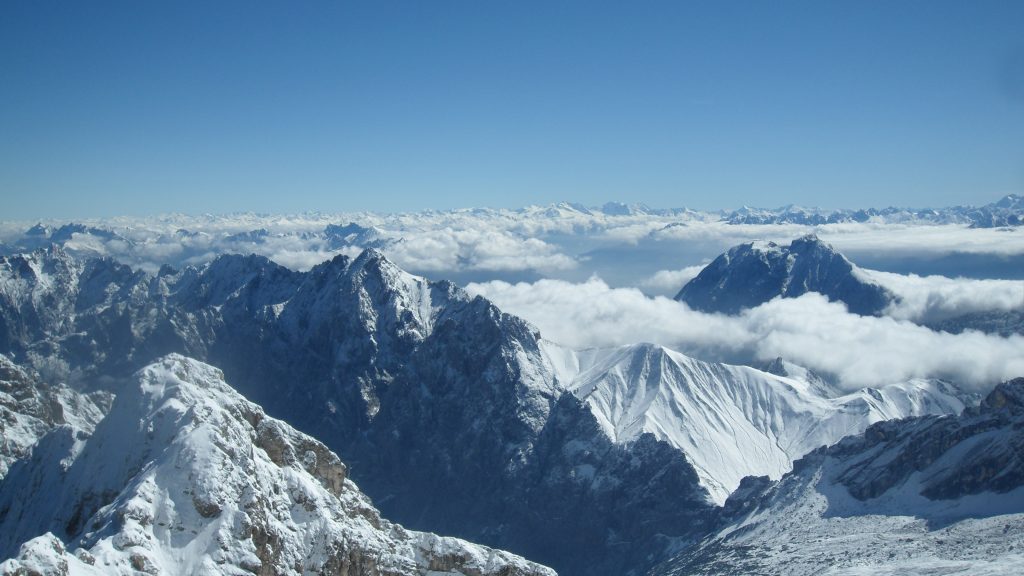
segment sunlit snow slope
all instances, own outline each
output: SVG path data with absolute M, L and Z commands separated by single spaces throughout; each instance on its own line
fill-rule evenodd
M 139 371 L 117 397 L 110 411 L 90 435 L 70 424 L 55 429 L 37 444 L 30 459 L 15 462 L 0 488 L 0 556 L 19 555 L 0 565 L 0 573 L 149 574 L 459 574 L 550 575 L 554 572 L 509 554 L 454 539 L 406 530 L 381 518 L 370 502 L 348 478 L 346 466 L 321 443 L 272 418 L 230 388 L 217 368 L 177 355 L 170 355 Z
M 660 576 L 736 574 L 793 575 L 843 574 L 928 575 L 948 574 L 1018 575 L 1024 562 L 1024 407 L 1024 377 L 999 385 L 978 407 L 969 408 L 960 416 L 927 417 L 878 423 L 858 436 L 850 437 L 829 448 L 816 451 L 796 463 L 793 471 L 777 482 L 750 478 L 726 504 L 722 524 L 701 542 L 651 573 Z
M 858 433 L 874 422 L 917 415 L 957 413 L 965 407 L 956 388 L 938 381 L 917 380 L 836 396 L 822 383 L 766 373 L 752 368 L 700 361 L 660 346 L 642 344 L 611 349 L 572 352 L 547 344 L 546 351 L 573 393 L 584 400 L 610 438 L 624 444 L 647 432 L 683 451 L 716 502 L 722 503 L 745 475 L 766 475 L 776 479 L 790 469 L 792 461 L 820 446 L 833 444 L 844 436 Z

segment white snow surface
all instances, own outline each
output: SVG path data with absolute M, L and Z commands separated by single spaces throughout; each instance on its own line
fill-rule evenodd
M 706 562 L 696 571 L 654 570 L 658 576 L 680 576 L 684 574 L 712 574 L 748 571 L 759 574 L 784 574 L 788 576 L 888 575 L 931 576 L 959 574 L 1008 576 L 1019 574 L 1024 561 L 1024 487 L 1005 494 L 982 493 L 953 500 L 929 500 L 919 494 L 921 473 L 875 499 L 861 501 L 851 497 L 846 488 L 829 480 L 842 467 L 829 458 L 814 475 L 788 477 L 776 490 L 770 504 L 722 530 L 692 553 Z
M 0 482 L 5 477 L 10 467 L 15 461 L 28 455 L 37 441 L 55 427 L 66 423 L 89 434 L 104 415 L 104 408 L 96 402 L 107 398 L 104 394 L 85 395 L 64 385 L 48 386 L 42 383 L 38 375 L 34 374 L 12 362 L 7 356 L 0 354 Z
M 848 438 L 831 448 L 816 451 L 797 463 L 793 471 L 774 484 L 756 480 L 743 487 L 727 505 L 718 530 L 649 573 L 658 576 L 730 574 L 798 575 L 837 574 L 897 574 L 920 575 L 959 574 L 1019 575 L 1024 551 L 1024 488 L 1020 483 L 1020 449 L 1024 409 L 1021 379 L 1002 384 L 979 405 L 956 416 L 928 417 L 883 423 L 858 436 Z
M 860 433 L 873 422 L 919 415 L 959 413 L 965 406 L 957 389 L 935 380 L 913 380 L 877 388 L 867 388 L 840 396 L 791 365 L 789 370 L 805 378 L 781 377 L 748 367 L 700 361 L 659 345 L 643 344 L 575 352 L 543 341 L 545 354 L 556 370 L 560 381 L 589 407 L 608 436 L 617 443 L 628 443 L 647 432 L 683 451 L 715 502 L 721 505 L 744 476 L 768 476 L 776 480 L 792 468 L 792 462 L 819 446 L 832 444 L 847 435 Z
M 9 507 L 0 521 L 0 555 L 18 555 L 0 565 L 2 575 L 34 570 L 46 574 L 239 574 L 252 572 L 282 574 L 349 573 L 372 574 L 491 574 L 554 575 L 553 571 L 509 554 L 456 539 L 410 531 L 381 518 L 367 497 L 347 478 L 344 464 L 321 443 L 264 414 L 227 385 L 219 369 L 179 355 L 170 355 L 139 371 L 77 453 L 69 454 L 67 438 L 89 435 L 69 423 L 45 436 L 36 446 L 31 459 L 18 462 L 0 488 L 0 507 Z

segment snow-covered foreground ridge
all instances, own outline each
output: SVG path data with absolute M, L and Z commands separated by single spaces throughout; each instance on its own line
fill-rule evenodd
M 2 574 L 243 574 L 452 574 L 551 575 L 555 572 L 507 553 L 432 534 L 410 531 L 381 518 L 367 497 L 348 479 L 345 465 L 321 443 L 268 416 L 229 387 L 218 369 L 174 353 L 140 370 L 118 395 L 107 415 L 91 434 L 68 423 L 56 428 L 38 442 L 30 459 L 15 462 L 0 488 L 0 555 L 19 554 L 0 566 Z
M 795 463 L 794 470 L 775 483 L 765 478 L 749 478 L 728 500 L 718 525 L 703 541 L 654 571 L 652 575 L 733 574 L 903 574 L 914 575 L 959 574 L 1017 575 L 1024 556 L 1024 377 L 999 385 L 979 406 L 966 409 L 960 416 L 925 417 L 877 423 L 861 434 L 812 453 Z

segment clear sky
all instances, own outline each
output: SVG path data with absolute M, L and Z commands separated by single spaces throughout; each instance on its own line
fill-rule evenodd
M 9 0 L 0 6 L 0 219 L 64 218 L 169 212 L 409 210 L 479 206 L 516 206 L 565 200 L 593 204 L 616 200 L 662 207 L 728 208 L 749 205 L 772 207 L 790 203 L 828 207 L 927 206 L 988 203 L 1007 193 L 1024 191 L 1024 1 L 603 2 L 599 1 L 231 2 L 66 2 Z

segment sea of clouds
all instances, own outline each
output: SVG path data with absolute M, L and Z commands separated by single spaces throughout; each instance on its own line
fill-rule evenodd
M 917 377 L 945 378 L 983 390 L 999 382 L 1024 374 L 1024 335 L 1005 337 L 969 331 L 957 335 L 932 330 L 906 320 L 888 316 L 867 317 L 850 314 L 842 303 L 835 303 L 816 293 L 809 293 L 794 299 L 778 298 L 735 316 L 701 313 L 665 296 L 649 296 L 635 288 L 612 288 L 596 277 L 582 283 L 546 279 L 531 283 L 486 282 L 468 285 L 469 292 L 491 299 L 499 308 L 535 323 L 545 338 L 575 348 L 604 348 L 640 342 L 649 342 L 673 348 L 700 358 L 743 363 L 758 363 L 781 357 L 831 377 L 843 388 L 852 389 L 898 382 Z M 1024 297 L 1024 285 L 1017 283 L 1017 299 Z
M 737 225 L 724 223 L 719 214 L 686 211 L 610 214 L 557 205 L 516 210 L 475 209 L 392 214 L 212 215 L 106 219 L 81 223 L 115 233 L 114 237 L 78 232 L 63 244 L 72 253 L 110 257 L 151 272 L 166 264 L 175 266 L 202 265 L 223 253 L 257 253 L 296 270 L 305 270 L 338 254 L 357 255 L 369 242 L 404 269 L 434 279 L 452 279 L 538 326 L 545 337 L 580 349 L 653 341 L 703 358 L 753 363 L 779 357 L 831 375 L 845 387 L 876 385 L 918 377 L 942 377 L 982 387 L 1024 373 L 1024 339 L 971 332 L 954 335 L 920 326 L 969 313 L 1024 309 L 1024 227 L 976 229 L 960 224 L 866 222 L 810 226 L 793 224 Z M 859 317 L 817 295 L 773 301 L 734 317 L 698 313 L 671 299 L 706 263 L 735 244 L 756 240 L 787 242 L 812 232 L 867 269 L 863 273 L 900 297 L 882 317 Z M 36 222 L 0 222 L 0 249 L 7 254 L 32 247 L 24 232 Z M 341 245 L 325 236 L 325 227 L 352 223 L 364 232 L 356 242 Z M 67 222 L 42 222 L 52 230 Z

